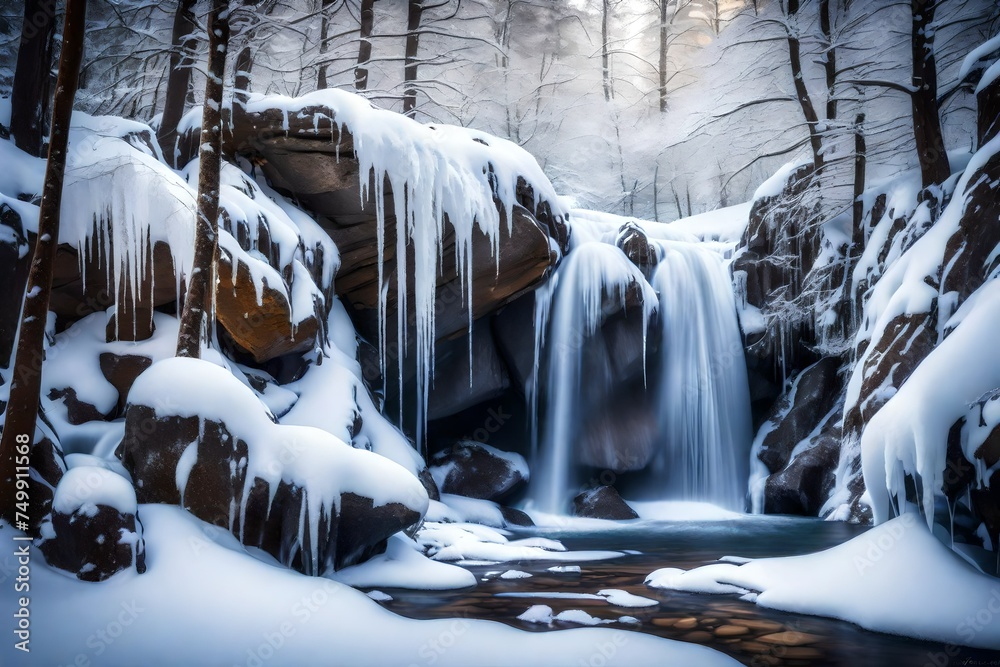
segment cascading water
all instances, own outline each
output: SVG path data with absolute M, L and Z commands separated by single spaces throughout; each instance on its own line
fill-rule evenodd
M 662 445 L 651 467 L 662 482 L 663 498 L 709 501 L 727 508 L 742 511 L 745 504 L 750 445 L 753 436 L 747 376 L 733 290 L 725 267 L 718 253 L 687 243 L 666 243 L 664 253 L 652 281 L 659 296 L 660 318 L 664 341 L 658 387 L 659 420 Z
M 643 348 L 648 325 L 660 326 L 660 350 L 642 359 L 649 380 L 642 396 L 656 420 L 649 463 L 631 478 L 629 492 L 651 499 L 708 501 L 738 511 L 744 510 L 752 429 L 748 385 L 733 290 L 723 256 L 713 248 L 694 242 L 651 239 L 661 256 L 650 285 L 639 269 L 614 245 L 593 240 L 580 244 L 569 254 L 536 302 L 536 350 L 542 350 L 532 401 L 538 424 L 532 425 L 539 437 L 529 494 L 530 505 L 545 512 L 561 513 L 581 487 L 582 455 L 578 448 L 589 408 L 583 392 L 610 402 L 620 390 L 587 350 L 609 313 L 624 309 L 629 294 L 629 308 L 642 307 Z
M 531 502 L 544 511 L 556 513 L 562 511 L 571 487 L 576 464 L 573 447 L 577 440 L 581 389 L 584 384 L 606 381 L 606 377 L 582 377 L 584 341 L 596 333 L 606 309 L 625 308 L 629 289 L 643 289 L 642 304 L 643 331 L 656 305 L 656 296 L 637 267 L 616 246 L 593 242 L 581 245 L 570 254 L 545 288 L 549 293 L 536 297 L 544 306 L 536 310 L 536 336 L 540 336 L 536 351 L 543 347 L 547 363 L 538 371 L 542 376 L 545 389 L 544 397 L 533 392 L 535 399 L 544 398 L 545 414 L 541 429 L 542 439 L 536 455 L 540 480 L 531 487 Z M 550 320 L 549 335 L 545 336 L 546 320 Z

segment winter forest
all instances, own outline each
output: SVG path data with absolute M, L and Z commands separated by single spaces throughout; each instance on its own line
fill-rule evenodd
M 633 667 L 990 665 L 1000 661 L 1000 4 L 980 0 L 0 0 L 0 665 L 41 666 Z

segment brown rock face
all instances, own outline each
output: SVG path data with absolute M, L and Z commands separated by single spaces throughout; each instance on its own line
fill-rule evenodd
M 234 277 L 234 260 L 228 252 L 222 250 L 218 267 L 218 282 L 216 312 L 218 321 L 240 347 L 250 353 L 257 362 L 264 362 L 288 354 L 307 351 L 315 345 L 319 327 L 315 313 L 294 325 L 287 289 L 283 283 L 276 287 L 264 281 L 261 297 L 258 302 L 257 289 L 249 268 L 245 262 L 238 262 Z
M 337 292 L 351 309 L 360 333 L 371 340 L 377 339 L 378 255 L 373 176 L 360 173 L 352 136 L 328 120 L 329 109 L 307 109 L 286 118 L 277 110 L 238 116 L 232 146 L 261 163 L 263 172 L 278 191 L 292 196 L 312 213 L 341 249 L 341 267 L 337 277 Z M 518 200 L 510 232 L 502 223 L 498 267 L 489 238 L 478 230 L 473 234 L 472 253 L 473 318 L 477 320 L 539 284 L 558 261 L 558 254 L 551 249 L 550 239 L 564 250 L 568 247 L 568 229 L 562 220 L 553 217 L 547 201 L 534 205 L 532 188 L 522 181 L 517 190 Z M 447 338 L 466 329 L 470 318 L 459 300 L 463 290 L 455 262 L 455 231 L 447 224 L 441 252 L 442 264 L 438 278 L 437 302 L 447 304 L 436 316 L 437 338 Z M 390 286 L 395 286 L 396 228 L 391 185 L 385 182 L 385 244 L 383 260 L 384 275 Z M 391 322 L 396 316 L 398 297 L 390 287 L 386 312 Z M 362 203 L 360 192 L 363 178 L 368 188 L 369 197 Z M 407 303 L 413 304 L 412 277 L 408 281 Z M 287 123 L 288 131 L 277 131 Z

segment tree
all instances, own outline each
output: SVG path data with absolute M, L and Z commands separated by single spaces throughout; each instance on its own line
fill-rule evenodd
M 936 57 L 935 52 L 935 28 L 934 21 L 938 0 L 911 0 L 912 90 L 910 94 L 912 109 L 914 138 L 924 187 L 941 183 L 950 176 L 950 167 L 945 147 L 938 106 Z
M 185 103 L 189 90 L 194 54 L 197 47 L 197 26 L 194 14 L 195 0 L 178 0 L 172 31 L 170 64 L 165 101 L 157 138 L 165 159 L 172 167 L 177 168 L 182 165 L 176 164 L 176 145 L 178 125 L 184 113 Z
M 614 96 L 614 92 L 611 78 L 609 44 L 609 38 L 610 0 L 602 0 L 601 29 L 601 51 L 602 81 L 605 100 L 610 101 Z
M 1 517 L 15 524 L 14 482 L 16 446 L 26 444 L 25 440 L 33 441 L 40 397 L 44 337 L 53 279 L 53 271 L 59 239 L 60 212 L 68 142 L 73 106 L 78 87 L 85 36 L 86 0 L 67 0 L 62 37 L 62 44 L 49 139 L 49 147 L 42 198 L 39 209 L 38 232 L 27 282 L 4 427 L 0 440 L 0 461 L 2 480 Z
M 203 109 L 199 157 L 199 177 L 195 239 L 191 275 L 187 277 L 187 290 L 180 322 L 177 347 L 177 356 L 200 358 L 202 342 L 211 329 L 212 309 L 214 300 L 216 256 L 218 249 L 218 227 L 222 139 L 222 116 L 223 86 L 230 30 L 228 0 L 214 0 L 208 22 L 209 30 L 208 68 Z
M 371 40 L 374 26 L 374 0 L 362 0 L 360 8 L 360 36 L 357 66 L 355 70 L 355 86 L 357 90 L 362 91 L 367 89 L 369 73 L 367 67 L 372 55 L 372 44 Z M 325 87 L 325 74 L 323 83 L 320 87 Z
M 34 156 L 42 156 L 45 119 L 48 114 L 50 75 L 55 28 L 55 2 L 51 0 L 26 0 L 24 8 L 24 15 L 11 94 L 11 104 L 14 111 L 11 120 L 10 131 L 18 148 Z
M 800 8 L 799 0 L 788 0 L 787 7 L 787 15 L 790 20 L 786 26 L 786 38 L 789 63 L 791 68 L 796 98 L 806 122 L 816 175 L 821 175 L 824 161 L 822 140 L 818 116 L 806 83 L 806 79 L 803 70 L 801 55 L 801 44 L 798 27 L 795 23 Z
M 408 8 L 407 29 L 405 45 L 404 78 L 403 113 L 411 118 L 415 116 L 417 91 L 414 84 L 417 80 L 419 63 L 417 58 L 419 43 L 421 18 L 424 10 L 423 0 L 408 0 Z

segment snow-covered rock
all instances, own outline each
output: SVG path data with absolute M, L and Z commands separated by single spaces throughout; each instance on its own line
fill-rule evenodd
M 124 436 L 119 451 L 123 462 L 133 477 L 139 501 L 179 504 L 204 520 L 231 530 L 244 544 L 262 548 L 284 564 L 308 574 L 321 574 L 348 566 L 383 550 L 388 536 L 417 522 L 427 509 L 427 493 L 413 474 L 391 461 L 368 451 L 352 448 L 337 437 L 318 428 L 275 424 L 273 418 L 251 390 L 225 369 L 205 361 L 175 358 L 156 363 L 136 380 L 129 395 Z
M 81 466 L 72 468 L 63 474 L 56 488 L 49 516 L 42 525 L 39 546 L 49 565 L 70 572 L 83 581 L 97 582 L 103 581 L 122 571 L 132 569 L 139 573 L 145 572 L 145 550 L 138 513 L 135 493 L 129 480 L 101 466 Z
M 435 455 L 428 464 L 430 472 L 440 492 L 497 502 L 502 502 L 525 488 L 529 477 L 528 465 L 520 454 L 504 452 L 486 444 L 465 440 L 458 442 Z

